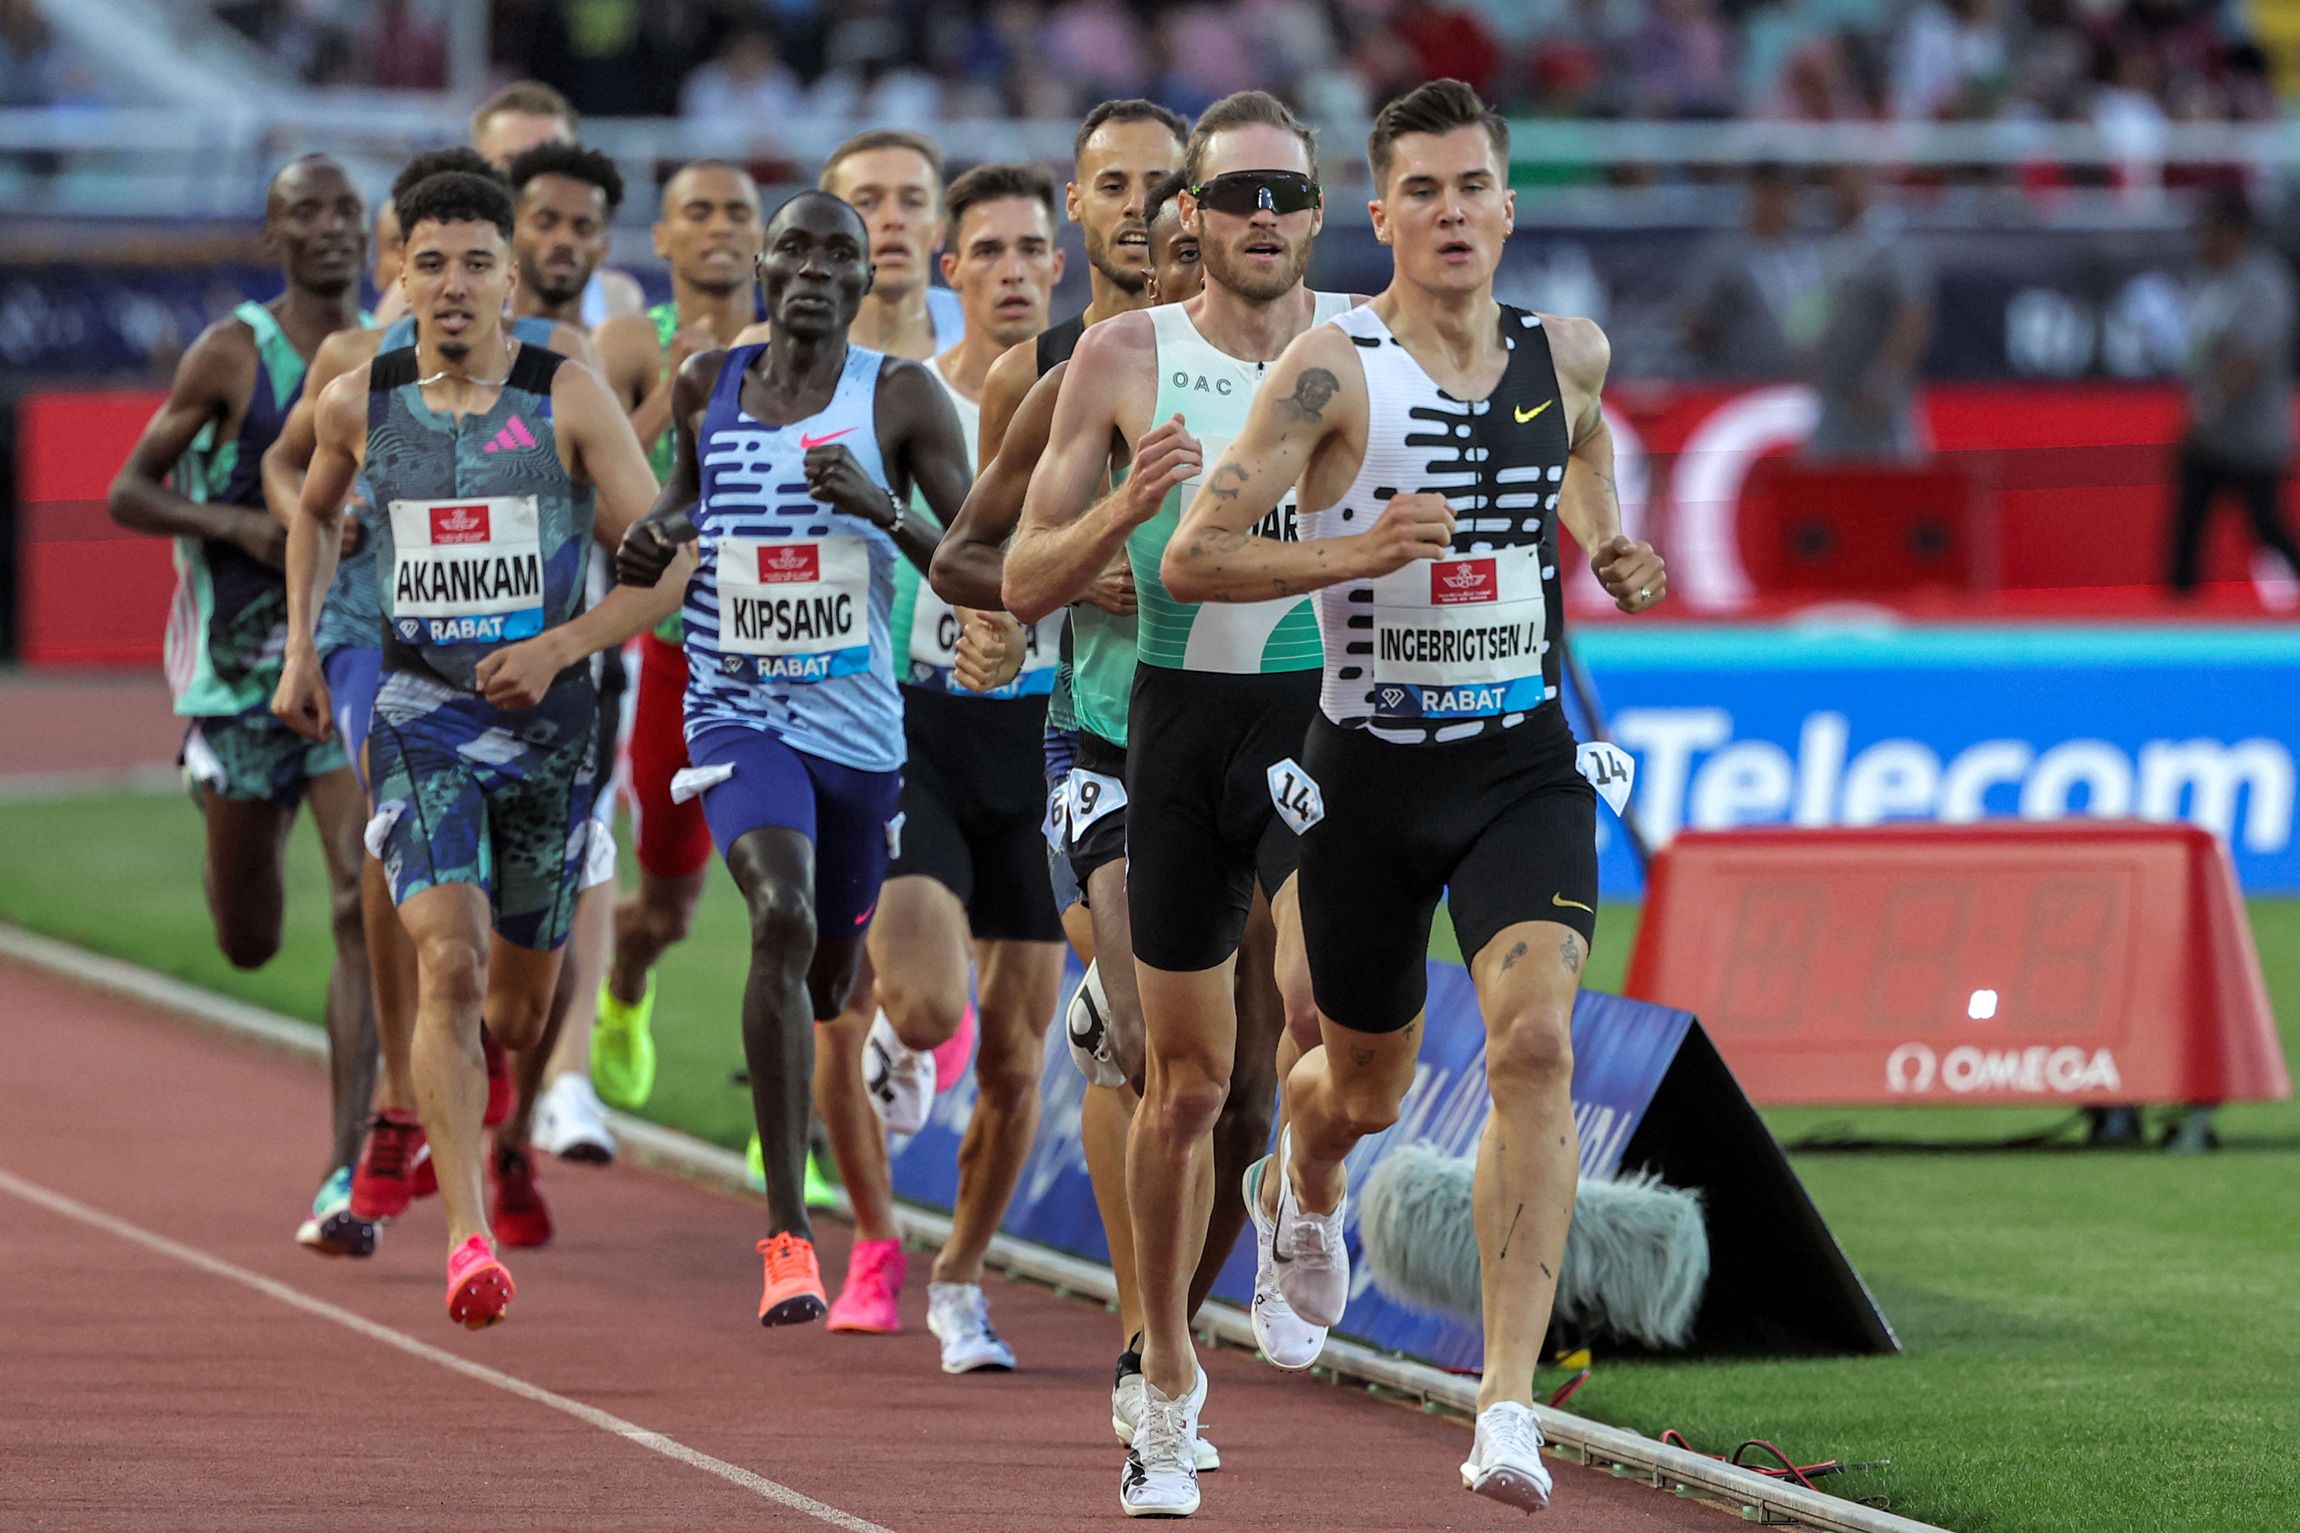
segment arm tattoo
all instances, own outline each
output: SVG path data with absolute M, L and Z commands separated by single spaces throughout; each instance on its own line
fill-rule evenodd
M 1211 493 L 1219 499 L 1230 501 L 1237 499 L 1242 485 L 1251 477 L 1247 470 L 1234 461 L 1225 461 L 1217 470 L 1208 486 Z M 1233 476 L 1238 481 L 1236 485 L 1226 485 L 1225 480 Z
M 1339 391 L 1339 380 L 1333 372 L 1322 368 L 1307 368 L 1299 375 L 1296 388 L 1292 395 L 1278 402 L 1278 406 L 1293 420 L 1319 421 L 1322 417 L 1322 411 Z

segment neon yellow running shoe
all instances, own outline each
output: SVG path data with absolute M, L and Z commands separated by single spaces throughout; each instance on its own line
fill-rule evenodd
M 656 979 L 650 974 L 643 998 L 634 1005 L 625 1005 L 602 983 L 598 1001 L 597 1023 L 591 1047 L 590 1074 L 602 1098 L 615 1107 L 631 1112 L 643 1108 L 651 1096 L 657 1069 L 656 1049 L 650 1027 L 656 992 Z
M 804 1197 L 808 1207 L 814 1209 L 835 1209 L 838 1199 L 838 1185 L 825 1171 L 816 1152 L 810 1149 L 805 1165 Z M 762 1193 L 767 1189 L 761 1141 L 755 1130 L 749 1141 L 746 1153 L 746 1181 L 751 1190 Z
M 804 1195 L 807 1206 L 811 1209 L 834 1209 L 838 1201 L 838 1185 L 825 1171 L 818 1152 L 810 1149 L 806 1163 Z

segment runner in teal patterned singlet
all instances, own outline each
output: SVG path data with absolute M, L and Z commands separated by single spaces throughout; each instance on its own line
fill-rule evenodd
M 358 325 L 365 207 L 339 166 L 317 157 L 297 160 L 274 177 L 267 196 L 265 239 L 279 254 L 287 291 L 269 304 L 244 304 L 199 337 L 180 364 L 169 399 L 147 427 L 112 488 L 114 518 L 133 530 L 175 536 L 181 581 L 166 646 L 177 712 L 190 720 L 184 755 L 206 823 L 206 887 L 219 947 L 237 968 L 263 966 L 281 943 L 286 842 L 299 804 L 309 798 L 330 865 L 336 950 L 327 1009 L 333 1071 L 334 1130 L 325 1183 L 298 1238 L 325 1255 L 366 1255 L 373 1250 L 373 1225 L 349 1213 L 350 1175 L 374 1084 L 375 1025 L 356 893 L 363 805 L 340 743 L 308 741 L 269 715 L 268 698 L 279 677 L 286 636 L 282 528 L 265 512 L 259 462 L 302 389 L 307 360 L 330 332 Z
M 421 182 L 397 203 L 407 238 L 405 286 L 419 341 L 332 382 L 316 407 L 318 443 L 288 548 L 289 643 L 274 711 L 314 739 L 331 732 L 328 698 L 310 628 L 336 556 L 344 500 L 362 467 L 385 514 L 379 521 L 385 654 L 370 751 L 378 812 L 369 826 L 416 954 L 421 999 L 413 1055 L 416 1090 L 451 1234 L 447 1304 L 451 1318 L 473 1328 L 502 1319 L 513 1285 L 494 1253 L 481 1194 L 481 1121 L 487 1089 L 479 1049 L 482 999 L 490 1030 L 507 1049 L 534 1046 L 548 1011 L 574 888 L 588 857 L 594 720 L 588 657 L 658 619 L 677 592 L 618 588 L 586 612 L 583 567 L 593 537 L 614 539 L 647 508 L 656 488 L 626 419 L 594 372 L 505 336 L 510 199 L 498 181 L 453 171 Z

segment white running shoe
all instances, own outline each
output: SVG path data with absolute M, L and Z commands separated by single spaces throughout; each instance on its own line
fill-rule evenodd
M 1121 1445 L 1131 1446 L 1144 1398 L 1145 1383 L 1138 1365 L 1138 1354 L 1128 1352 L 1122 1356 L 1119 1373 L 1113 1389 L 1111 1406 L 1113 1431 Z M 1205 1437 L 1202 1423 L 1199 1434 L 1194 1440 L 1195 1468 L 1201 1475 L 1221 1470 L 1222 1460 L 1218 1447 Z
M 1081 983 L 1068 1003 L 1065 1014 L 1066 1036 L 1073 1062 L 1090 1085 L 1115 1088 L 1125 1083 L 1125 1076 L 1114 1057 L 1108 1027 L 1109 1006 L 1096 963 L 1089 963 Z
M 1263 1213 L 1260 1190 L 1264 1177 L 1274 1170 L 1274 1158 L 1267 1155 L 1249 1167 L 1244 1176 L 1244 1195 L 1256 1237 L 1256 1274 L 1251 1309 L 1253 1332 L 1262 1353 L 1273 1365 L 1293 1372 L 1310 1368 L 1322 1352 L 1328 1328 L 1312 1324 L 1294 1313 L 1279 1285 L 1279 1268 L 1273 1257 L 1277 1225 L 1275 1219 Z
M 1176 1401 L 1144 1381 L 1141 1415 L 1122 1475 L 1121 1508 L 1129 1517 L 1186 1517 L 1194 1514 L 1201 1504 L 1193 1444 L 1209 1383 L 1201 1367 L 1189 1394 Z
M 895 1134 L 916 1134 L 925 1124 L 936 1089 L 936 1072 L 931 1051 L 913 1050 L 903 1043 L 883 1009 L 877 1013 L 865 1044 L 864 1063 L 866 1092 L 885 1129 Z
M 1547 1509 L 1552 1489 L 1551 1477 L 1542 1461 L 1540 1449 L 1544 1441 L 1533 1409 L 1523 1403 L 1506 1402 L 1487 1408 L 1478 1415 L 1472 1456 L 1459 1467 L 1464 1486 L 1473 1492 L 1532 1513 Z
M 1281 1135 L 1276 1225 L 1271 1252 L 1277 1284 L 1298 1322 L 1325 1329 L 1338 1323 L 1344 1311 L 1350 1286 L 1350 1263 L 1343 1231 L 1348 1202 L 1346 1190 L 1331 1214 L 1315 1214 L 1301 1207 L 1285 1169 L 1290 1163 L 1291 1126 Z
M 573 1162 L 601 1166 L 611 1165 L 617 1151 L 617 1142 L 607 1119 L 606 1111 L 587 1072 L 570 1070 L 557 1076 L 537 1102 L 531 1139 L 535 1148 Z
M 979 1285 L 932 1282 L 929 1288 L 928 1329 L 941 1343 L 941 1364 L 943 1372 L 955 1375 L 985 1370 L 1010 1371 L 1016 1367 L 1015 1354 L 990 1325 L 985 1294 Z

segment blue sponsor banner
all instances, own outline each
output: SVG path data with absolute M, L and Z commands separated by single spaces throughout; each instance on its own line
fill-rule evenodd
M 2226 840 L 2248 893 L 2300 893 L 2300 844 L 2294 843 L 2295 761 L 2300 755 L 2300 626 L 1863 628 L 1607 626 L 1576 637 L 1619 744 L 1635 757 L 1634 811 L 1650 845 L 1663 845 L 1680 829 L 1782 824 L 1837 827 L 1894 821 L 2057 820 L 2089 816 L 2195 822 Z M 1601 884 L 1608 899 L 1638 898 L 1643 882 L 1617 827 L 1600 815 Z
M 1690 1014 L 1586 990 L 1577 1001 L 1573 1026 L 1576 1059 L 1573 1098 L 1584 1176 L 1612 1175 L 1693 1020 Z M 1360 1144 L 1347 1161 L 1349 1182 L 1361 1187 L 1374 1166 L 1396 1146 L 1423 1142 L 1454 1156 L 1472 1155 L 1491 1107 L 1483 1072 L 1484 1032 L 1470 978 L 1457 964 L 1430 962 L 1427 1028 L 1415 1079 L 1395 1127 Z M 1088 1182 L 1078 1126 L 1086 1084 L 1070 1060 L 1058 1018 L 1051 1032 L 1042 1082 L 1042 1116 L 1039 1133 L 1002 1227 L 1007 1233 L 1104 1264 L 1109 1254 Z M 1374 1346 L 1405 1353 L 1444 1367 L 1476 1371 L 1482 1360 L 1479 1327 L 1407 1309 L 1377 1292 L 1361 1259 L 1354 1203 L 1348 1229 L 1353 1258 L 1353 1290 L 1341 1333 Z M 891 1162 L 895 1191 L 903 1200 L 947 1210 L 956 1199 L 958 1150 L 975 1096 L 972 1074 L 937 1098 L 925 1128 L 895 1145 Z M 1215 1295 L 1244 1307 L 1252 1298 L 1253 1250 L 1249 1226 L 1216 1284 Z M 1072 959 L 1062 992 L 1066 1000 L 1080 976 Z

